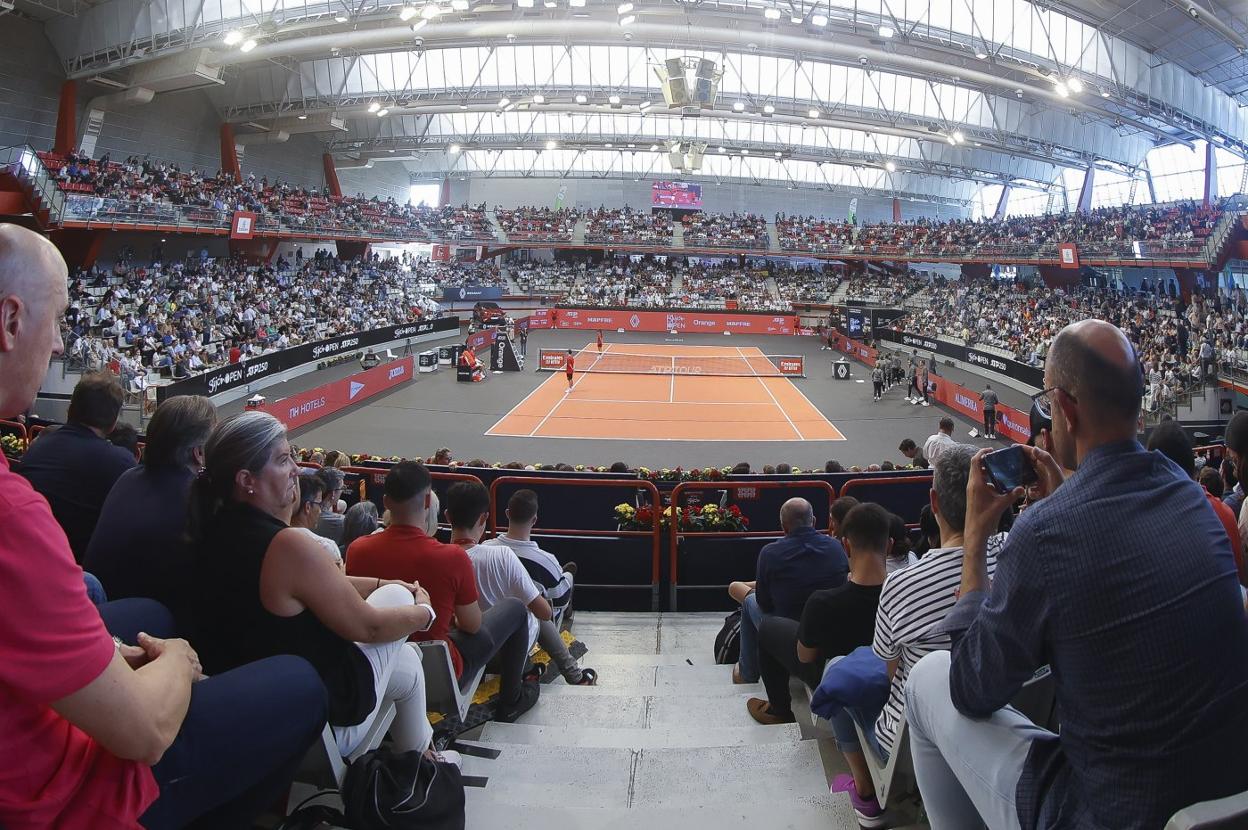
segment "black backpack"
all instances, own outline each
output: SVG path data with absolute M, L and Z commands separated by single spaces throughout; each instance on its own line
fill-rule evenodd
M 741 610 L 736 610 L 725 617 L 724 624 L 716 636 L 714 643 L 714 660 L 716 664 L 734 664 L 738 662 L 740 654 L 740 638 Z
M 327 824 L 352 830 L 465 830 L 465 805 L 464 782 L 459 768 L 453 764 L 434 761 L 417 751 L 395 753 L 386 747 L 366 753 L 350 764 L 341 791 L 345 813 L 323 805 L 302 807 L 291 814 L 282 825 L 283 830 L 305 830 Z

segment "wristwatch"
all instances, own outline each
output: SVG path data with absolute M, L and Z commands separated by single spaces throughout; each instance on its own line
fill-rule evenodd
M 429 623 L 420 631 L 429 631 L 432 627 L 437 617 L 435 610 L 429 603 L 418 603 L 415 607 L 427 609 L 430 617 Z

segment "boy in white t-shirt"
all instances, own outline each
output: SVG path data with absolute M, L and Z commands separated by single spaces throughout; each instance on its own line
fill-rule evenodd
M 552 609 L 539 588 L 529 576 L 516 554 L 504 544 L 480 544 L 488 516 L 489 496 L 483 485 L 473 482 L 458 482 L 446 491 L 445 514 L 452 527 L 452 544 L 460 544 L 465 548 L 472 563 L 477 584 L 478 602 L 483 612 L 509 596 L 520 599 L 529 609 L 529 642 L 537 641 L 549 655 L 568 683 L 574 685 L 595 685 L 597 676 L 593 669 L 581 669 L 568 650 L 554 622 Z

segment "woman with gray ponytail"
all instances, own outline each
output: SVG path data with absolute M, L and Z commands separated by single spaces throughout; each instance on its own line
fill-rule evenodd
M 433 733 L 426 716 L 421 657 L 406 637 L 431 626 L 435 615 L 427 593 L 416 584 L 344 576 L 310 536 L 286 525 L 292 505 L 298 498 L 297 467 L 282 423 L 268 413 L 247 410 L 216 426 L 204 447 L 204 470 L 193 485 L 190 527 L 195 553 L 197 643 L 206 672 L 213 673 L 278 653 L 302 656 L 317 669 L 329 693 L 329 722 L 344 758 L 357 749 L 385 700 L 393 702 L 397 711 L 390 733 L 399 751 L 428 750 Z

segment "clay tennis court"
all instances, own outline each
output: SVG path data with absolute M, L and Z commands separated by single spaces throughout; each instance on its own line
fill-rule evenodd
M 840 441 L 846 438 L 806 397 L 792 380 L 776 374 L 775 361 L 754 347 L 629 344 L 605 344 L 602 356 L 591 343 L 577 352 L 575 385 L 569 393 L 564 372 L 556 371 L 484 434 L 491 436 L 591 439 L 710 441 Z

